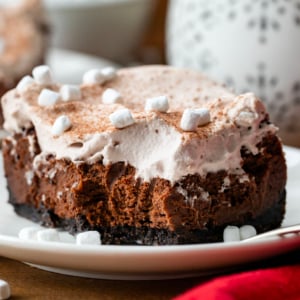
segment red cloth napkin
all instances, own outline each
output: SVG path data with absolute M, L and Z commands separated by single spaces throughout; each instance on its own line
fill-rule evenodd
M 278 267 L 245 272 L 227 276 L 223 276 L 198 286 L 174 299 L 175 300 L 241 300 L 258 300 L 262 299 L 283 300 L 293 300 L 300 299 L 300 264 L 295 265 Z

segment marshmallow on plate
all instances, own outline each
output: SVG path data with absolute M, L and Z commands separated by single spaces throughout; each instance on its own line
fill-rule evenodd
M 77 234 L 76 239 L 76 244 L 79 245 L 99 245 L 101 244 L 100 233 L 97 231 L 86 231 L 88 232 L 84 232 Z
M 240 236 L 241 240 L 242 240 L 255 236 L 257 233 L 255 227 L 254 227 L 251 225 L 244 225 L 239 229 L 240 231 Z
M 240 241 L 240 232 L 239 227 L 235 226 L 228 226 L 224 229 L 223 234 L 223 238 L 224 242 L 229 242 Z
M 244 225 L 240 227 L 240 228 L 236 226 L 228 226 L 224 229 L 223 234 L 223 238 L 224 242 L 230 242 L 243 240 L 254 236 L 257 234 L 255 227 L 254 227 L 251 225 Z
M 11 292 L 9 284 L 5 281 L 1 279 L 0 280 L 0 300 L 4 300 L 10 298 L 11 294 Z
M 36 240 L 37 238 L 37 232 L 41 229 L 37 227 L 25 227 L 20 230 L 18 235 L 20 239 L 25 240 Z
M 47 229 L 39 230 L 37 233 L 37 240 L 40 241 L 52 242 L 56 242 L 60 241 L 59 235 L 56 229 L 50 228 L 51 229 Z

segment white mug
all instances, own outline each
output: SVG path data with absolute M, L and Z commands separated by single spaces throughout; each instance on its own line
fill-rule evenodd
M 280 134 L 284 142 L 290 145 L 300 146 L 300 0 L 269 0 L 170 0 L 167 23 L 167 55 L 168 63 L 173 65 L 198 69 L 216 80 L 223 82 L 232 87 L 239 93 L 250 91 L 254 92 L 264 101 L 272 120 L 280 129 Z

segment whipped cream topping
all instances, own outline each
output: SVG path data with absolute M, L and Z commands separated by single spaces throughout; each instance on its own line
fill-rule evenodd
M 44 163 L 48 154 L 55 155 L 57 159 L 67 158 L 78 164 L 82 162 L 93 163 L 101 159 L 105 165 L 121 161 L 125 162 L 136 168 L 136 176 L 148 181 L 155 177 L 167 179 L 172 183 L 189 174 L 199 174 L 204 176 L 209 172 L 226 170 L 230 173 L 243 175 L 240 150 L 244 145 L 253 155 L 258 153 L 257 145 L 267 134 L 276 132 L 276 127 L 264 121 L 267 116 L 264 106 L 253 94 L 236 95 L 198 73 L 166 66 L 154 66 L 123 69 L 117 72 L 117 76 L 102 84 L 84 84 L 80 86 L 82 99 L 78 101 L 59 101 L 52 106 L 40 107 L 37 99 L 43 87 L 35 82 L 22 93 L 12 90 L 2 98 L 4 120 L 4 128 L 13 134 L 34 125 L 41 151 L 34 161 L 36 169 L 40 163 Z M 199 126 L 192 132 L 186 132 L 179 127 L 183 111 L 188 108 L 206 108 L 210 113 L 210 122 L 203 126 Z M 148 112 L 144 110 L 147 99 L 155 97 L 162 94 L 168 98 L 169 106 L 168 112 Z M 134 120 L 129 126 L 119 129 L 112 124 L 109 116 L 119 110 L 129 109 Z M 60 115 L 67 115 L 72 125 L 70 129 L 57 136 L 51 134 L 52 125 Z M 102 104 L 102 94 L 108 88 L 116 89 L 122 96 L 122 104 Z M 61 89 L 59 85 L 47 86 L 56 93 Z

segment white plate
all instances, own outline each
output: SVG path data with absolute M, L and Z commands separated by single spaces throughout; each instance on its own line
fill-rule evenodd
M 169 246 L 82 246 L 67 243 L 23 241 L 18 238 L 18 233 L 21 228 L 34 225 L 33 223 L 16 215 L 11 206 L 7 202 L 8 194 L 2 168 L 2 159 L 0 161 L 0 255 L 29 263 L 46 270 L 71 275 L 110 279 L 150 279 L 177 278 L 216 272 L 243 264 L 286 252 L 300 246 L 300 236 L 244 243 L 243 242 Z M 285 147 L 289 169 L 289 176 L 287 188 L 287 211 L 283 226 L 300 223 L 300 205 L 297 200 L 299 200 L 300 188 L 298 179 L 300 172 L 300 161 L 296 165 L 295 160 L 300 158 L 300 150 Z

